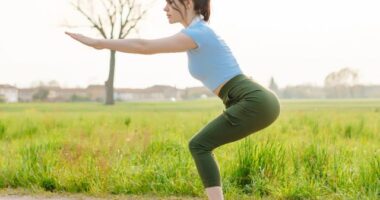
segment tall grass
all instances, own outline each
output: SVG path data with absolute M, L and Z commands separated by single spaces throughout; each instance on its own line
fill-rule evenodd
M 204 197 L 203 187 L 188 149 L 188 140 L 203 126 L 222 112 L 222 103 L 215 100 L 201 101 L 149 103 L 121 103 L 111 107 L 91 103 L 65 104 L 0 104 L 0 188 L 19 187 L 35 190 L 79 192 L 93 194 L 150 194 L 158 196 L 187 196 Z M 285 199 L 380 199 L 380 119 L 379 115 L 380 101 L 282 101 L 282 113 L 275 124 L 242 140 L 222 146 L 214 151 L 219 163 L 226 199 L 258 199 L 262 198 Z

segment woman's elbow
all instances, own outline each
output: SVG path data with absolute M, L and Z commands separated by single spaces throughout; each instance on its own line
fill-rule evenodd
M 150 47 L 149 42 L 145 41 L 146 40 L 141 40 L 138 50 L 139 55 L 140 54 L 149 55 L 160 53 L 156 51 L 155 52 L 154 48 Z
M 156 54 L 159 52 L 156 52 L 150 49 L 142 49 L 139 53 L 139 54 L 148 55 Z
M 151 48 L 145 48 L 141 50 L 140 54 L 149 55 L 151 55 L 160 53 L 162 53 Z

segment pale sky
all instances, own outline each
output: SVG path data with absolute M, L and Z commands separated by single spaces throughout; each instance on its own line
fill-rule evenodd
M 280 87 L 305 83 L 322 86 L 325 75 L 344 67 L 350 67 L 359 71 L 361 84 L 380 84 L 380 0 L 267 0 L 263 1 L 243 0 L 212 0 L 212 12 L 210 26 L 227 42 L 238 61 L 243 72 L 259 82 L 267 86 L 272 75 Z M 108 76 L 109 51 L 105 50 L 96 50 L 78 43 L 64 34 L 65 30 L 82 33 L 97 38 L 96 32 L 83 29 L 71 29 L 59 27 L 66 18 L 74 24 L 82 22 L 77 13 L 69 4 L 69 0 L 0 0 L 0 84 L 9 84 L 19 87 L 29 87 L 32 82 L 56 80 L 64 87 L 85 87 L 90 84 L 103 84 Z M 183 88 L 193 86 L 202 86 L 202 83 L 192 77 L 188 71 L 186 53 L 145 55 L 118 53 L 114 87 L 143 88 L 158 84 L 163 84 Z M 157 0 L 156 6 L 151 9 L 146 21 L 140 24 L 140 35 L 132 35 L 128 38 L 138 37 L 150 39 L 164 37 L 177 33 L 183 28 L 180 24 L 170 25 L 163 10 L 165 0 Z

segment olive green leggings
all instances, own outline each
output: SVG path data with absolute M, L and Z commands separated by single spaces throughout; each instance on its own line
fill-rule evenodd
M 273 92 L 254 81 L 243 74 L 240 74 L 229 80 L 222 88 L 219 94 L 226 109 L 215 119 L 210 122 L 191 138 L 189 144 L 189 148 L 194 160 L 203 184 L 205 188 L 215 186 L 221 186 L 220 174 L 218 165 L 214 157 L 212 150 L 220 146 L 243 138 L 268 126 L 276 120 L 280 113 L 280 104 L 277 97 Z

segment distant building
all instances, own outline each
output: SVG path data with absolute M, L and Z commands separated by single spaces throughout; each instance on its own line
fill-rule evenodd
M 89 85 L 86 89 L 88 96 L 91 99 L 89 100 L 101 102 L 105 101 L 105 97 L 106 93 L 105 86 L 103 85 Z
M 57 86 L 47 86 L 49 87 L 44 87 L 44 89 L 48 90 L 47 98 L 46 100 L 51 102 L 58 101 L 62 99 L 61 96 L 61 88 Z
M 62 88 L 58 86 L 42 86 L 31 88 L 22 88 L 18 89 L 12 86 L 6 85 L 0 85 L 0 100 L 10 102 L 30 102 L 34 101 L 51 102 L 60 102 L 83 101 L 91 101 L 104 102 L 105 100 L 106 90 L 104 85 L 90 85 L 86 88 Z M 166 85 L 154 85 L 154 86 L 142 89 L 120 88 L 114 88 L 114 99 L 117 101 L 176 101 L 186 99 L 195 99 L 202 98 L 202 99 L 215 96 L 211 91 L 204 87 L 195 87 L 183 89 L 178 89 L 178 88 Z
M 4 84 L 6 85 L 0 85 L 0 100 L 6 102 L 18 102 L 18 89 L 15 87 L 10 85 Z
M 168 100 L 173 101 L 180 100 L 181 98 L 181 91 L 174 87 L 161 85 L 157 85 L 144 89 L 131 89 L 127 88 L 123 89 L 115 89 L 114 93 L 115 97 L 114 95 L 115 100 L 120 101 L 152 101 L 150 100 L 157 101 L 164 101 Z
M 63 102 L 79 100 L 89 100 L 88 95 L 86 89 L 80 88 L 62 88 L 54 86 L 55 87 L 41 87 L 29 88 L 19 89 L 19 96 L 18 98 L 20 102 L 30 102 L 36 100 L 38 93 L 42 90 L 46 90 L 47 92 L 46 98 L 44 98 L 43 101 L 52 102 Z M 38 100 L 42 100 L 43 99 L 38 99 Z
M 49 92 L 50 99 L 49 97 L 49 101 L 67 101 L 65 102 L 72 101 L 81 101 L 85 100 L 90 101 L 89 95 L 86 89 L 82 88 L 61 88 L 57 90 L 52 90 L 53 94 L 51 96 Z
M 145 95 L 143 89 L 135 89 L 125 88 L 123 89 L 115 89 L 114 92 L 114 97 L 116 101 L 127 101 L 142 100 L 146 99 L 146 93 Z
M 363 86 L 364 89 L 361 90 L 364 90 L 364 95 L 361 96 L 364 96 L 366 98 L 370 97 L 373 98 L 380 98 L 380 85 L 371 85 L 367 86 Z
M 161 97 L 162 100 L 170 100 L 177 99 L 177 100 L 181 99 L 181 91 L 175 87 L 163 85 L 156 85 L 145 89 L 145 92 L 149 94 L 152 94 L 158 97 Z
M 21 102 L 29 102 L 33 101 L 33 94 L 37 92 L 37 89 L 35 88 L 20 88 L 19 91 L 18 100 Z
M 215 94 L 211 92 L 208 88 L 201 86 L 200 87 L 196 87 L 186 88 L 182 93 L 182 97 L 185 99 L 196 99 L 200 98 L 204 99 L 209 97 L 213 97 L 216 96 Z

